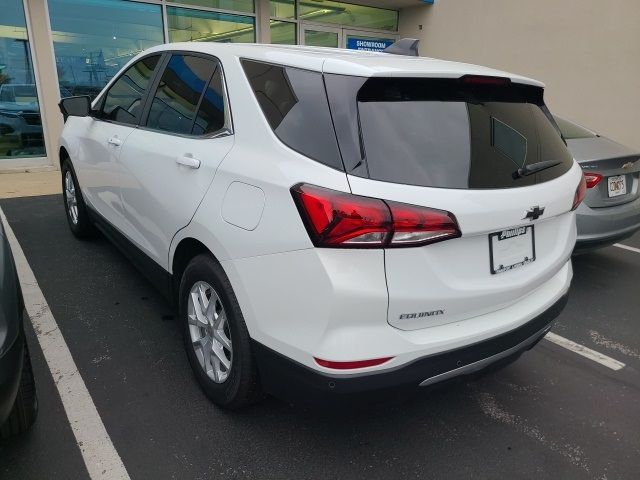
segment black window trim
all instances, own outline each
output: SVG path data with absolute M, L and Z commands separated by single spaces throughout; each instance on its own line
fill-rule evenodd
M 147 58 L 154 56 L 159 56 L 159 59 L 150 78 L 149 85 L 153 85 L 162 65 L 166 55 L 166 51 L 155 51 L 143 56 L 133 62 L 108 84 L 99 95 L 94 102 L 96 108 L 92 108 L 91 115 L 95 120 L 122 126 L 133 128 L 138 128 L 145 108 L 149 93 L 149 88 L 146 89 L 141 99 L 142 108 L 141 113 L 136 119 L 135 124 L 120 122 L 106 118 L 102 116 L 103 112 L 104 103 L 111 89 L 126 73 L 131 67 Z
M 225 72 L 221 60 L 216 56 L 200 52 L 185 50 L 167 50 L 164 57 L 159 64 L 159 69 L 155 72 L 153 80 L 150 84 L 145 96 L 142 112 L 136 127 L 141 130 L 183 138 L 196 139 L 209 139 L 230 136 L 234 134 L 234 126 L 231 111 Z M 175 55 L 181 55 L 198 57 L 214 61 L 217 67 L 213 72 L 206 84 L 208 86 L 218 67 L 220 70 L 223 90 L 224 108 L 225 108 L 224 115 L 225 120 L 223 127 L 215 132 L 199 135 L 180 133 L 151 128 L 146 125 L 152 104 L 159 84 L 166 68 L 171 59 Z M 196 109 L 196 115 L 199 110 L 205 91 L 203 91 L 200 96 Z

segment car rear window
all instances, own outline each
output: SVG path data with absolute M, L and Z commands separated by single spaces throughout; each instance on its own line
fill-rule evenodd
M 497 83 L 461 79 L 374 78 L 368 79 L 326 74 L 326 85 L 344 163 L 348 173 L 382 181 L 421 186 L 466 189 L 508 188 L 531 185 L 553 179 L 565 173 L 571 168 L 573 161 L 559 132 L 543 102 L 541 88 L 511 83 L 506 79 Z M 550 160 L 557 161 L 558 165 L 529 176 L 514 179 L 514 172 L 525 166 Z

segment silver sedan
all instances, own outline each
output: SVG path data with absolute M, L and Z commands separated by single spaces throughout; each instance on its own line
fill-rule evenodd
M 587 193 L 584 201 L 577 210 L 578 239 L 574 253 L 579 253 L 614 244 L 632 235 L 640 229 L 640 193 L 639 188 L 640 166 L 640 152 L 631 149 L 578 125 L 561 118 L 555 117 L 557 123 L 573 156 L 583 168 L 587 182 Z

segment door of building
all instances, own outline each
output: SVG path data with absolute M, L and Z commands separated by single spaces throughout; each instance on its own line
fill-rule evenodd
M 343 45 L 343 28 L 302 24 L 300 37 L 302 45 L 339 48 Z
M 304 45 L 315 46 L 339 48 L 346 48 L 355 50 L 376 51 L 381 51 L 395 42 L 399 37 L 395 34 L 383 33 L 350 29 L 345 28 L 311 24 L 301 22 L 300 31 L 300 44 Z

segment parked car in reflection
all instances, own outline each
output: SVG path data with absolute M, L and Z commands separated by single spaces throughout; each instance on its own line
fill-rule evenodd
M 44 155 L 44 140 L 36 89 L 34 84 L 2 84 L 0 88 L 0 155 L 5 156 L 36 155 Z
M 613 244 L 631 236 L 640 229 L 640 193 L 639 189 L 640 167 L 640 151 L 629 148 L 579 125 L 562 118 L 554 117 L 567 143 L 569 150 L 583 169 L 587 183 L 587 192 L 584 202 L 577 208 L 577 218 L 578 236 L 575 253 L 579 253 Z
M 4 438 L 26 431 L 36 419 L 38 406 L 34 380 L 30 358 L 25 337 L 23 320 L 26 316 L 21 292 L 11 251 L 0 221 L 0 438 Z

